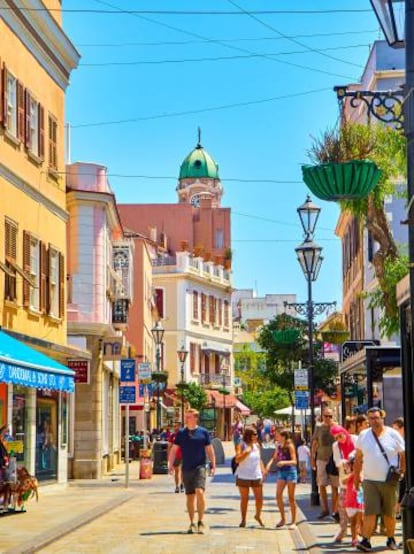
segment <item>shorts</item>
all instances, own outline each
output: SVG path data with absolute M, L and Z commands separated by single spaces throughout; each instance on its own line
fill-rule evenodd
M 278 469 L 277 477 L 277 481 L 283 480 L 284 481 L 288 482 L 297 483 L 298 477 L 297 472 L 297 468 L 295 467 L 289 467 L 287 468 L 282 468 Z
M 262 479 L 242 479 L 237 477 L 236 480 L 236 486 L 244 488 L 253 488 L 257 487 L 262 486 Z
M 186 495 L 195 494 L 196 489 L 200 489 L 205 490 L 206 480 L 206 469 L 205 464 L 189 470 L 182 470 L 182 478 Z
M 328 475 L 326 471 L 326 467 L 329 460 L 316 460 L 316 464 L 317 484 L 319 486 L 326 486 L 330 485 L 334 487 L 338 488 L 339 484 L 339 476 Z
M 397 501 L 398 489 L 398 483 L 395 484 L 368 480 L 364 480 L 362 484 L 364 493 L 365 515 L 383 515 L 391 517 L 394 517 L 395 513 L 395 505 Z
M 350 518 L 354 517 L 357 513 L 363 513 L 363 511 L 358 509 L 359 508 L 346 507 L 348 508 L 345 508 L 347 516 Z

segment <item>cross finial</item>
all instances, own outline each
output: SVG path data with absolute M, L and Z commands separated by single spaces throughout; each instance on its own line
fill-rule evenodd
M 197 147 L 199 147 L 200 149 L 201 145 L 201 129 L 202 128 L 198 127 L 198 142 Z

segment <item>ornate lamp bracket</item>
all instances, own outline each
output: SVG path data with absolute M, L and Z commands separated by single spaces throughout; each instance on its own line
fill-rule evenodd
M 363 102 L 367 110 L 367 114 L 372 116 L 381 121 L 388 124 L 392 123 L 399 130 L 403 130 L 404 124 L 403 108 L 404 98 L 404 94 L 403 90 L 397 91 L 372 91 L 348 90 L 348 86 L 335 86 L 334 91 L 336 92 L 338 101 L 342 108 L 345 98 L 350 98 L 350 104 L 352 108 L 358 108 Z
M 332 302 L 322 302 L 318 303 L 312 302 L 310 306 L 308 302 L 300 303 L 294 303 L 284 302 L 285 308 L 293 308 L 298 314 L 303 315 L 309 317 L 310 313 L 314 316 L 320 315 L 330 308 L 332 307 L 336 307 L 336 301 Z

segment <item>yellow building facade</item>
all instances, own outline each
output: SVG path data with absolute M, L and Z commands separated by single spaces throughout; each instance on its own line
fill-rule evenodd
M 10 9 L 2 10 L 0 21 L 0 249 L 0 321 L 5 344 L 13 346 L 10 359 L 1 350 L 2 345 L 0 336 L 0 360 L 6 364 L 0 384 L 0 423 L 7 423 L 11 435 L 22 443 L 22 451 L 17 461 L 23 463 L 41 479 L 65 480 L 68 437 L 60 423 L 68 410 L 68 394 L 73 387 L 73 373 L 65 367 L 68 358 L 77 357 L 78 352 L 66 347 L 66 228 L 68 216 L 66 209 L 64 142 L 64 116 L 65 94 L 71 71 L 77 66 L 79 55 L 61 28 L 61 1 L 47 0 L 41 5 L 47 9 L 37 10 L 38 3 L 28 0 L 24 10 L 16 7 L 13 1 L 8 2 Z M 39 453 L 40 441 L 51 443 L 47 461 Z

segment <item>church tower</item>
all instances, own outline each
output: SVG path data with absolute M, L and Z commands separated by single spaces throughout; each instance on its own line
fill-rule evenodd
M 218 165 L 204 148 L 201 144 L 201 132 L 199 127 L 198 132 L 198 141 L 197 145 L 188 155 L 181 164 L 177 187 L 178 199 L 179 203 L 190 203 L 195 207 L 199 207 L 202 199 L 211 199 L 211 206 L 214 208 L 219 208 L 221 204 L 221 198 L 223 194 L 223 188 L 219 176 L 219 170 Z

